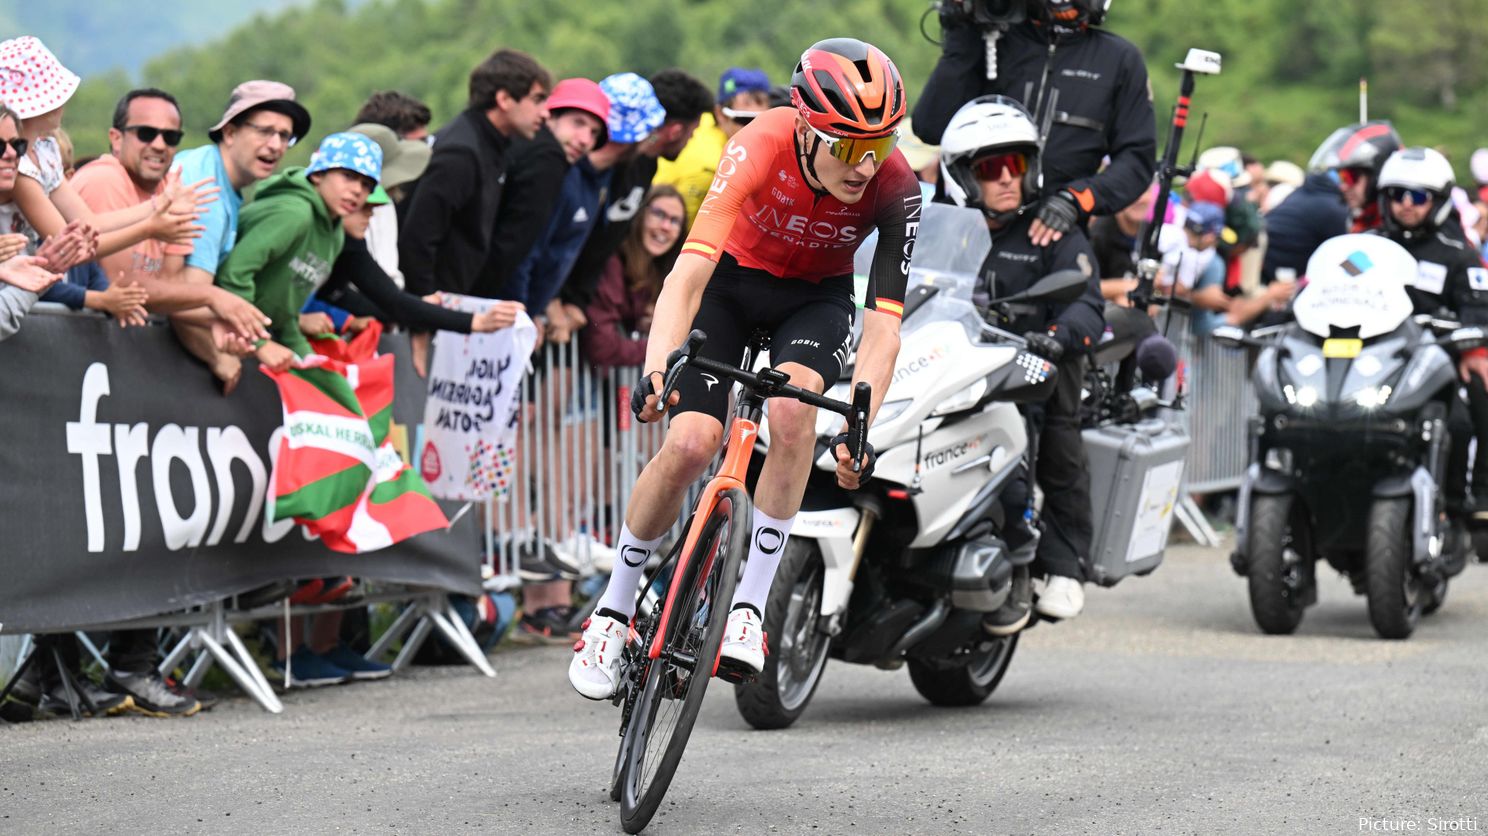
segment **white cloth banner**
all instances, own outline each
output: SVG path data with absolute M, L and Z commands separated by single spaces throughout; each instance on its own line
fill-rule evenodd
M 522 382 L 536 338 L 536 328 L 528 316 L 522 312 L 514 326 L 491 333 L 463 334 L 439 330 L 434 339 L 424 423 L 424 444 L 419 456 L 419 469 L 432 494 L 442 499 L 468 501 L 506 494 L 511 488 L 511 475 L 514 468 L 515 437 L 522 407 Z M 484 311 L 493 300 L 443 293 L 443 306 L 473 313 Z

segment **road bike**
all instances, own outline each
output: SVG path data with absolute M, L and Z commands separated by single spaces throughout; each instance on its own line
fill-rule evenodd
M 788 375 L 772 367 L 750 372 L 758 353 L 768 347 L 768 333 L 755 332 L 738 367 L 697 356 L 707 337 L 696 329 L 670 358 L 659 403 L 666 403 L 682 370 L 688 366 L 739 385 L 721 463 L 695 502 L 685 535 L 644 582 L 645 594 L 629 632 L 619 687 L 613 701 L 622 707 L 621 742 L 612 775 L 611 798 L 621 803 L 622 827 L 629 833 L 637 833 L 649 823 L 668 789 L 687 744 L 710 679 L 715 675 L 733 682 L 745 681 L 748 673 L 720 665 L 720 649 L 730 605 L 752 534 L 752 505 L 745 484 L 767 399 L 789 398 L 846 416 L 849 427 L 849 450 L 854 463 L 861 460 L 866 438 L 870 391 L 867 383 L 857 383 L 851 404 L 790 385 Z

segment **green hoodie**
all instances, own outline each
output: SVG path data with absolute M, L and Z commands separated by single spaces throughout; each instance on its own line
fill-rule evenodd
M 273 320 L 270 329 L 274 340 L 303 356 L 311 353 L 310 343 L 299 329 L 298 316 L 312 293 L 324 283 L 343 247 L 344 235 L 339 219 L 333 215 L 300 166 L 265 179 L 256 191 L 254 200 L 241 210 L 236 244 L 215 277 L 217 284 L 251 302 Z

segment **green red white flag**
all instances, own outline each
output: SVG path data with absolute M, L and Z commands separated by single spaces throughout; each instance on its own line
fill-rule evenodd
M 446 528 L 449 524 L 419 474 L 407 466 L 389 439 L 395 358 L 390 354 L 373 358 L 381 328 L 373 327 L 349 342 L 325 339 L 317 344 L 318 353 L 302 359 L 286 372 L 263 371 L 277 382 L 283 406 L 284 426 L 272 478 L 273 520 L 292 518 L 318 536 L 327 547 L 338 552 L 359 553 L 384 548 L 421 533 Z

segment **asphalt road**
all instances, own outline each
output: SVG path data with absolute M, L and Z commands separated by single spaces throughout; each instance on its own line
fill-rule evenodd
M 1320 599 L 1294 637 L 1262 637 L 1250 621 L 1244 588 L 1218 550 L 1176 548 L 1156 574 L 1090 593 L 1086 613 L 1072 623 L 1039 626 L 1027 634 L 1003 683 L 986 705 L 973 709 L 934 709 L 917 697 L 905 674 L 833 663 L 808 713 L 788 732 L 752 732 L 735 713 L 730 688 L 712 689 L 677 779 L 648 833 L 906 834 L 1067 833 L 1332 833 L 1485 831 L 1488 820 L 1488 566 L 1472 566 L 1454 582 L 1448 603 L 1405 642 L 1374 639 L 1364 608 L 1343 579 L 1322 570 Z M 574 696 L 565 681 L 566 648 L 530 647 L 498 650 L 495 681 L 462 669 L 419 670 L 387 682 L 290 694 L 284 716 L 269 716 L 245 700 L 229 700 L 205 717 L 171 721 L 131 718 L 0 727 L 0 834 L 136 832 L 269 833 L 619 833 L 618 808 L 606 799 L 619 712 Z

